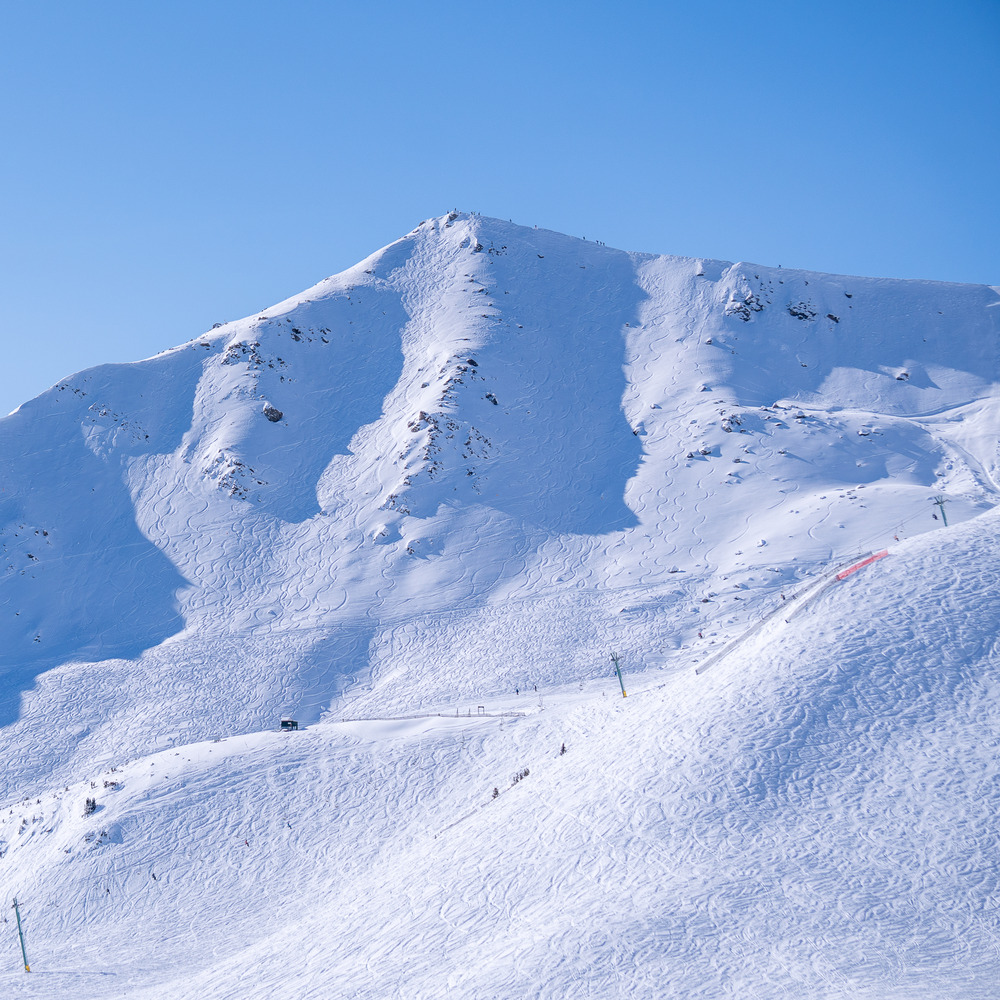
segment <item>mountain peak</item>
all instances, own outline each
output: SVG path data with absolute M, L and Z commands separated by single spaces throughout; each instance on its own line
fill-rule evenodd
M 68 663 L 105 661 L 165 683 L 115 696 L 119 739 L 138 745 L 151 699 L 179 726 L 197 728 L 194 691 L 170 685 L 175 657 L 201 665 L 219 703 L 246 728 L 260 724 L 279 690 L 293 693 L 306 720 L 337 711 L 345 690 L 374 705 L 398 700 L 408 679 L 386 667 L 402 621 L 435 623 L 543 594 L 569 603 L 549 621 L 551 636 L 570 635 L 583 607 L 600 642 L 625 648 L 662 648 L 666 618 L 627 628 L 614 610 L 640 593 L 676 612 L 725 586 L 753 587 L 760 600 L 814 568 L 919 524 L 930 529 L 930 501 L 945 492 L 953 520 L 969 519 L 995 502 L 999 474 L 995 437 L 983 431 L 995 418 L 997 292 L 983 287 L 828 276 L 748 264 L 626 253 L 598 243 L 475 215 L 447 213 L 298 295 L 142 363 L 104 366 L 69 378 L 1 424 L 6 488 L 2 505 L 8 669 L 18 671 L 5 719 L 17 719 L 19 693 Z M 481 646 L 458 640 L 470 690 L 502 688 L 509 680 L 508 653 L 485 666 Z M 583 663 L 560 653 L 546 667 L 552 679 L 576 680 Z M 408 691 L 414 706 L 434 703 L 435 686 Z M 682 647 L 697 630 L 686 624 L 675 633 Z M 63 596 L 58 606 L 46 598 L 57 579 Z M 252 668 L 236 650 L 256 648 Z
M 23 905 L 40 959 L 63 972 L 31 985 L 47 997 L 167 996 L 369 995 L 507 995 L 633 995 L 636 969 L 655 995 L 788 994 L 825 997 L 834 989 L 929 995 L 989 995 L 996 978 L 989 832 L 1000 803 L 994 778 L 997 501 L 1000 490 L 997 289 L 877 280 L 637 253 L 480 216 L 447 213 L 298 295 L 140 363 L 102 366 L 71 376 L 0 423 L 0 742 L 6 803 L 0 814 L 0 878 Z M 99 956 L 109 978 L 73 971 L 80 955 Z M 189 927 L 210 932 L 214 948 L 191 951 Z M 311 941 L 307 962 L 273 959 Z M 527 942 L 511 964 L 510 926 Z

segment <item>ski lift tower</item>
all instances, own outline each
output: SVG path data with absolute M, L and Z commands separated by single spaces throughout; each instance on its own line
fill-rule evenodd
M 627 696 L 624 686 L 620 663 L 620 654 L 612 652 L 611 654 L 611 658 L 614 664 L 615 671 L 621 687 L 623 699 Z
M 941 496 L 934 498 L 933 503 L 939 507 L 944 527 L 948 526 L 945 509 L 945 505 L 948 501 L 947 499 Z

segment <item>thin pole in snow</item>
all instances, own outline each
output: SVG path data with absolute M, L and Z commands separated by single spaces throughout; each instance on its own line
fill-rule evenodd
M 944 505 L 949 501 L 941 496 L 935 498 L 933 502 L 939 507 L 944 526 L 948 527 Z
M 18 932 L 22 954 L 25 972 L 31 972 L 30 967 L 27 959 L 23 934 L 19 910 L 19 905 L 15 896 L 13 903 L 13 907 L 15 910 Z
M 623 698 L 627 696 L 624 686 L 622 674 L 620 666 L 620 656 L 616 653 L 612 653 L 611 658 L 614 664 L 616 673 L 619 680 L 622 692 Z

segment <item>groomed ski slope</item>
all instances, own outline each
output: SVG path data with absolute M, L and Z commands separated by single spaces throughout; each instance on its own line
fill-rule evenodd
M 653 685 L 645 675 L 623 700 L 613 677 L 507 699 L 486 708 L 527 711 L 524 717 L 454 717 L 319 724 L 297 734 L 261 733 L 190 745 L 118 764 L 17 805 L 0 824 L 5 843 L 4 894 L 22 896 L 33 973 L 14 972 L 16 941 L 10 933 L 2 990 L 10 997 L 261 998 L 285 992 L 306 998 L 662 997 L 989 998 L 998 978 L 997 713 L 997 515 L 901 544 L 887 558 L 838 584 L 787 626 L 781 619 L 703 677 L 686 670 Z M 80 806 L 93 793 L 102 809 L 85 820 Z
M 1000 298 L 997 288 L 856 278 L 620 251 L 558 234 L 455 213 L 429 221 L 348 271 L 280 304 L 141 363 L 103 366 L 70 377 L 0 422 L 0 754 L 0 886 L 23 903 L 33 974 L 23 975 L 15 934 L 0 973 L 12 996 L 263 997 L 288 987 L 303 996 L 460 997 L 987 997 L 995 980 L 995 670 Z M 801 597 L 861 553 L 888 548 L 890 554 L 802 605 Z M 621 652 L 629 699 L 610 673 L 610 651 Z M 309 727 L 285 737 L 272 730 L 287 712 Z

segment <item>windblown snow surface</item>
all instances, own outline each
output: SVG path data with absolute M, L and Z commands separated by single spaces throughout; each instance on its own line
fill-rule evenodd
M 554 233 L 453 212 L 296 297 L 143 362 L 99 367 L 67 379 L 0 422 L 0 753 L 0 884 L 5 902 L 0 994 L 18 998 L 600 998 L 995 998 L 1000 977 L 1000 711 L 998 671 L 1000 293 L 997 288 L 847 277 L 620 251 Z M 24 974 L 11 903 L 19 900 L 32 974 Z M 276 732 L 282 714 L 299 719 L 301 732 Z M 627 699 L 611 669 L 619 653 Z

